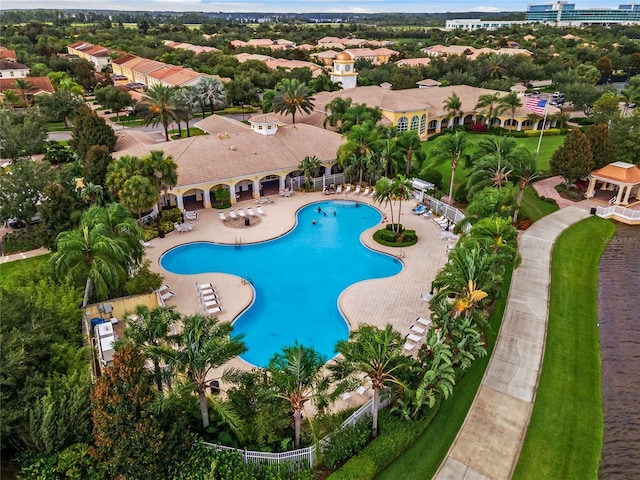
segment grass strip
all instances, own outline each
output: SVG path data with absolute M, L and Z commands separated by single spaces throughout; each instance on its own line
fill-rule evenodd
M 578 223 L 566 230 L 557 240 L 553 252 L 548 328 L 544 360 L 533 412 L 519 461 L 513 478 L 517 480 L 556 478 L 582 480 L 597 479 L 603 436 L 603 422 L 597 300 L 598 296 L 598 267 L 601 254 L 615 230 L 613 223 L 594 216 Z
M 497 335 L 502 321 L 513 270 L 509 268 L 505 273 L 501 296 L 495 301 L 495 307 L 490 320 L 490 327 L 487 331 L 488 354 L 483 358 L 476 360 L 462 378 L 458 380 L 452 397 L 442 403 L 432 422 L 426 430 L 406 452 L 392 463 L 378 476 L 376 480 L 421 480 L 432 478 L 444 459 L 466 417 L 480 384 L 494 348 Z

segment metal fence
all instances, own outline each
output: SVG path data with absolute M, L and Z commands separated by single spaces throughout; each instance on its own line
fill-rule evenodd
M 448 218 L 454 223 L 457 223 L 465 217 L 465 216 L 460 210 L 437 199 L 428 195 L 423 194 L 422 202 L 435 213 L 433 214 L 446 216 Z
M 628 220 L 640 220 L 640 210 L 635 210 L 619 206 L 602 207 L 600 206 L 596 208 L 596 214 L 603 218 L 614 218 L 619 217 Z
M 204 442 L 203 443 L 206 447 L 216 451 L 232 451 L 242 456 L 244 463 L 250 463 L 259 465 L 266 464 L 270 465 L 280 463 L 288 463 L 290 471 L 309 467 L 312 468 L 316 465 L 317 457 L 317 446 L 315 445 L 301 449 L 278 453 L 265 452 L 246 450 Z M 372 416 L 373 402 L 372 398 L 363 405 L 346 419 L 341 425 L 340 429 L 352 426 L 366 418 Z M 379 406 L 379 410 L 387 407 L 390 403 L 390 397 L 381 393 L 381 400 Z M 330 443 L 330 439 L 331 433 L 318 442 L 321 447 Z

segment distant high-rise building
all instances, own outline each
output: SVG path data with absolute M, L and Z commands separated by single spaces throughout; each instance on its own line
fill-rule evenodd
M 552 3 L 538 4 L 529 4 L 526 14 L 525 21 L 530 22 L 537 22 L 551 24 L 557 26 L 585 26 L 595 24 L 601 25 L 620 24 L 640 24 L 640 4 L 636 3 L 621 4 L 618 8 L 594 8 L 576 9 L 576 4 L 565 1 L 557 1 Z

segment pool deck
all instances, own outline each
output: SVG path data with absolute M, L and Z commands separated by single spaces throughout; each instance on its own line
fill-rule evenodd
M 146 257 L 152 261 L 152 269 L 163 275 L 166 283 L 175 294 L 166 302 L 184 315 L 204 313 L 199 303 L 195 288 L 195 283 L 213 282 L 218 292 L 223 311 L 216 315 L 221 321 L 233 321 L 252 303 L 254 289 L 235 275 L 219 273 L 188 275 L 175 274 L 160 268 L 159 257 L 172 247 L 199 241 L 208 241 L 225 244 L 250 243 L 272 239 L 282 235 L 294 228 L 297 210 L 309 203 L 332 200 L 352 200 L 378 207 L 371 198 L 360 195 L 336 195 L 326 196 L 320 193 L 297 193 L 290 197 L 272 197 L 276 203 L 262 205 L 266 215 L 260 217 L 260 223 L 251 227 L 232 228 L 221 222 L 218 209 L 200 209 L 192 231 L 184 233 L 172 232 L 165 237 L 152 239 L 152 247 L 146 249 Z M 446 248 L 450 241 L 440 238 L 441 229 L 429 219 L 412 214 L 410 210 L 416 205 L 415 200 L 402 203 L 402 224 L 408 229 L 415 229 L 420 239 L 416 245 L 405 248 L 394 248 L 382 246 L 373 241 L 372 236 L 379 226 L 373 227 L 362 234 L 361 238 L 364 243 L 374 249 L 399 257 L 404 265 L 403 271 L 393 277 L 363 281 L 350 286 L 340 296 L 339 305 L 352 330 L 365 323 L 383 327 L 389 322 L 402 334 L 407 334 L 417 316 L 429 317 L 428 305 L 422 299 L 422 294 L 429 291 L 432 280 L 448 259 Z M 211 372 L 211 378 L 219 378 L 226 368 L 249 369 L 253 366 L 237 357 L 222 367 Z M 269 264 L 269 259 L 265 257 L 264 268 L 273 268 L 273 281 L 277 282 L 280 268 Z M 253 201 L 244 201 L 232 206 L 236 211 L 240 207 L 256 206 Z M 387 217 L 391 219 L 389 209 L 379 208 Z M 348 263 L 333 267 L 339 269 L 349 269 Z M 397 204 L 393 212 L 397 216 Z M 359 403 L 355 397 L 351 402 Z

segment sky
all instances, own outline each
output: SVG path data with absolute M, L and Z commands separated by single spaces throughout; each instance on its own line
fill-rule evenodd
M 317 13 L 321 12 L 336 13 L 418 12 L 423 13 L 446 12 L 472 12 L 525 11 L 529 3 L 550 3 L 550 0 L 450 0 L 446 2 L 406 0 L 348 0 L 344 1 L 328 0 L 292 0 L 252 1 L 226 0 L 109 0 L 93 4 L 84 0 L 60 0 L 53 2 L 49 0 L 0 0 L 0 10 L 45 8 L 50 9 L 84 9 L 92 7 L 113 10 L 224 12 Z M 619 3 L 628 3 L 635 0 L 575 0 L 576 8 L 617 7 Z

